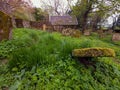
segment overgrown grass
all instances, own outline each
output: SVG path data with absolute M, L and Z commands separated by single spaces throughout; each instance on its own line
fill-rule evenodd
M 9 68 L 11 69 L 17 66 L 18 67 L 20 68 L 18 69 L 25 68 L 30 69 L 33 67 L 31 66 L 35 66 L 39 65 L 38 66 L 43 64 L 47 65 L 51 63 L 51 64 L 55 63 L 55 61 L 63 59 L 61 60 L 64 60 L 71 56 L 71 51 L 76 48 L 77 48 L 77 44 L 71 43 L 73 42 L 68 41 L 65 39 L 64 38 L 60 40 L 57 40 L 56 38 L 49 34 L 47 34 L 43 36 L 40 36 L 39 41 L 37 44 L 32 45 L 32 46 L 27 48 L 25 47 L 26 48 L 21 48 L 16 51 L 12 53 L 10 62 L 9 63 Z M 22 67 L 20 66 L 23 65 Z
M 96 33 L 91 36 L 86 37 L 84 36 L 79 37 L 81 38 L 63 37 L 61 34 L 57 33 L 51 33 L 40 31 L 28 29 L 15 29 L 14 31 L 13 40 L 9 41 L 4 41 L 0 43 L 1 47 L 2 46 L 0 49 L 2 52 L 8 52 L 4 54 L 4 53 L 0 54 L 2 58 L 3 57 L 8 57 L 8 59 L 10 59 L 8 64 L 4 66 L 0 66 L 0 89 L 4 88 L 8 88 L 11 90 L 55 90 L 106 90 L 119 90 L 120 88 L 120 69 L 119 60 L 120 50 L 118 45 L 116 45 L 110 41 L 109 40 L 110 37 L 107 37 L 107 39 L 101 39 L 100 40 Z M 105 47 L 114 49 L 116 53 L 116 57 L 114 58 L 106 57 L 100 58 L 96 58 L 94 64 L 86 67 L 86 66 L 81 63 L 71 56 L 71 53 L 73 49 L 78 48 L 85 48 L 87 47 Z M 117 63 L 116 61 L 117 58 Z
M 9 41 L 4 40 L 1 42 L 0 43 L 0 58 L 5 58 L 9 57 L 9 54 L 13 51 L 20 48 L 24 47 L 28 47 L 32 45 L 37 42 L 38 42 L 39 38 L 39 35 L 43 34 L 42 33 L 42 32 L 37 33 L 37 31 L 33 30 L 29 31 L 29 29 L 17 29 L 16 31 L 16 28 L 13 32 L 13 39 Z

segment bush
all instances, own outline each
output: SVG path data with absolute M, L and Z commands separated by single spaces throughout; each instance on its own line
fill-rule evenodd
M 82 49 L 74 49 L 72 53 L 73 56 L 80 57 L 114 57 L 115 55 L 115 53 L 113 49 L 107 48 L 86 48 Z

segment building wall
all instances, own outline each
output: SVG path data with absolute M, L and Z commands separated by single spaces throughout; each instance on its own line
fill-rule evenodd
M 8 39 L 7 40 L 12 38 L 12 24 L 11 17 L 4 13 L 0 11 L 0 41 L 4 39 Z

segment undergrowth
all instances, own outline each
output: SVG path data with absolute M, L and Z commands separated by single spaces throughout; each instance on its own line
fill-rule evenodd
M 98 38 L 96 34 L 87 37 L 83 36 L 79 38 L 65 37 L 58 33 L 51 33 L 36 30 L 26 29 L 15 29 L 13 32 L 13 40 L 7 41 L 2 41 L 0 44 L 1 45 L 0 50 L 0 57 L 3 58 L 7 58 L 9 60 L 7 65 L 0 65 L 0 89 L 19 90 L 72 90 L 120 90 L 120 67 L 119 63 L 115 62 L 114 59 L 118 59 L 119 61 L 120 50 L 118 45 L 116 45 L 110 41 L 103 40 Z M 115 58 L 105 57 L 99 58 L 95 58 L 95 61 L 93 65 L 90 65 L 86 66 L 81 63 L 76 59 L 71 56 L 71 53 L 73 49 L 81 48 L 96 47 L 103 47 L 110 48 L 114 49 L 116 53 L 116 57 Z

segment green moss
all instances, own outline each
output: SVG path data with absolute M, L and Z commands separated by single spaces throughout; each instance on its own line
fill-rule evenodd
M 115 55 L 115 53 L 113 49 L 107 48 L 86 48 L 82 49 L 74 49 L 72 53 L 73 56 L 78 57 L 114 57 Z

